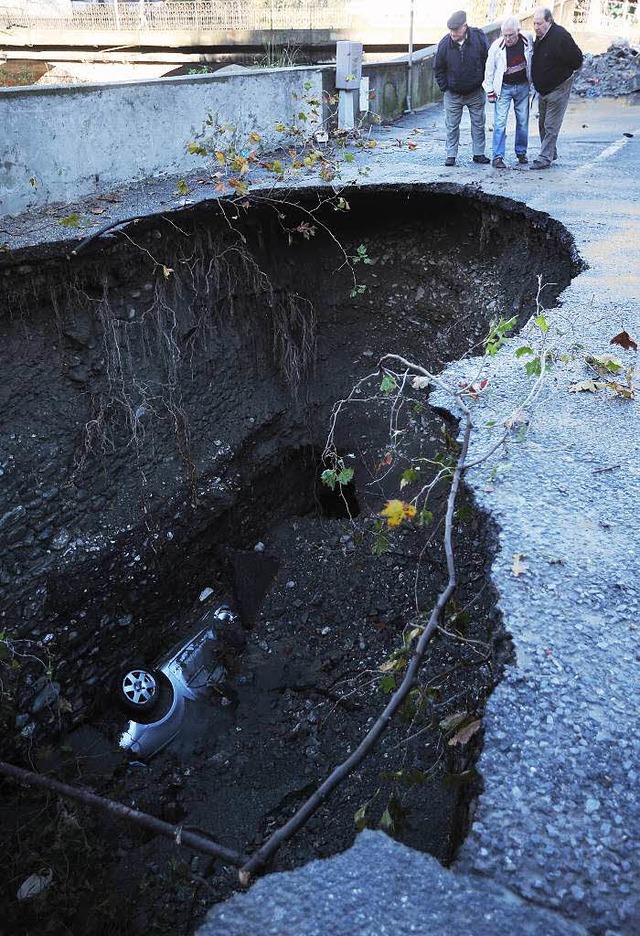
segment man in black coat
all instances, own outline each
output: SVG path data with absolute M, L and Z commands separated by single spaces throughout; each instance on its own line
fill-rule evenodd
M 568 31 L 554 22 L 551 11 L 547 8 L 539 8 L 534 11 L 533 22 L 536 39 L 534 44 L 531 73 L 533 85 L 539 96 L 539 130 L 541 145 L 539 156 L 529 167 L 534 170 L 548 169 L 557 157 L 557 140 L 570 97 L 574 72 L 582 66 L 583 54 Z
M 465 11 L 457 11 L 447 21 L 448 34 L 440 42 L 437 49 L 435 63 L 435 78 L 444 96 L 444 106 L 446 133 L 446 166 L 455 166 L 459 142 L 460 124 L 464 106 L 468 108 L 471 125 L 473 159 L 474 163 L 487 164 L 491 161 L 485 156 L 485 93 L 482 86 L 488 50 L 488 42 L 483 30 L 467 26 Z

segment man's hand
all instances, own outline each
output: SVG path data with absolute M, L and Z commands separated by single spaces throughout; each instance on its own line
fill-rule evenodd
M 489 92 L 487 95 L 487 100 L 491 103 L 496 103 L 496 102 L 498 98 L 497 94 L 494 92 Z

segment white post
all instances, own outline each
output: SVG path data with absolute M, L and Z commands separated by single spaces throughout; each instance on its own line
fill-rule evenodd
M 336 43 L 336 78 L 335 85 L 339 92 L 338 111 L 338 128 L 343 129 L 354 129 L 356 120 L 359 94 L 362 75 L 362 61 L 363 47 L 362 43 L 341 40 Z
M 414 12 L 414 0 L 410 0 L 409 38 L 408 49 L 408 63 L 407 86 L 406 108 L 405 112 L 409 113 L 412 109 L 412 77 L 413 55 Z
M 115 23 L 116 29 L 120 30 L 120 17 L 119 13 L 118 0 L 113 0 L 114 7 Z

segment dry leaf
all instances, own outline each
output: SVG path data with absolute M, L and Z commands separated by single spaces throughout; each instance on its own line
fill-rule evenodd
M 637 342 L 624 330 L 615 336 L 610 340 L 610 344 L 618 345 L 628 350 L 631 349 L 637 352 L 638 348 Z
M 586 379 L 573 384 L 568 388 L 568 392 L 590 392 L 594 393 L 598 390 L 606 387 L 606 383 L 599 381 L 595 381 L 592 379 Z
M 99 215 L 103 214 L 106 210 L 105 208 L 101 207 L 95 207 L 90 209 L 90 212 L 95 215 Z
M 504 422 L 504 426 L 507 428 L 516 428 L 528 424 L 529 420 L 526 414 L 523 410 L 515 410 Z
M 517 577 L 521 575 L 528 570 L 529 567 L 528 564 L 522 561 L 524 557 L 523 554 L 514 554 L 513 559 L 512 569 L 511 570 L 513 575 Z
M 448 731 L 456 727 L 468 718 L 468 712 L 464 711 L 459 711 L 442 719 L 439 723 L 439 727 L 444 731 Z
M 422 376 L 417 376 L 413 378 L 411 384 L 414 389 L 425 389 L 430 385 L 430 381 L 428 377 Z
M 477 720 L 473 721 L 458 731 L 448 742 L 449 746 L 463 745 L 467 743 L 474 734 L 476 734 L 481 727 L 481 720 Z

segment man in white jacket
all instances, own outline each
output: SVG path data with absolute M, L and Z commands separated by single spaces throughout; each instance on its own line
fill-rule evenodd
M 501 28 L 501 36 L 492 43 L 488 54 L 483 85 L 489 102 L 495 103 L 492 164 L 497 169 L 507 168 L 505 163 L 506 127 L 510 107 L 513 100 L 516 122 L 515 153 L 519 163 L 527 164 L 529 109 L 529 96 L 531 76 L 531 60 L 533 48 L 533 36 L 529 33 L 521 31 L 519 19 L 512 17 L 505 20 Z

